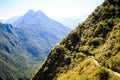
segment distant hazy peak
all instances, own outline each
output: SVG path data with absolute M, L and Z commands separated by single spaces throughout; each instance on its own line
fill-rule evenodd
M 40 10 L 39 10 L 35 12 L 34 10 L 30 9 L 31 10 L 27 10 L 29 11 L 25 14 L 30 15 L 38 14 L 45 15 L 45 13 Z
M 31 10 L 27 10 L 29 11 L 23 16 L 27 16 L 25 15 L 30 16 L 31 16 L 35 14 L 35 11 Z
M 44 12 L 40 10 L 39 9 L 36 13 L 44 14 Z
M 27 13 L 35 13 L 35 11 L 31 9 L 30 10 L 29 9 Z
M 29 10 L 24 14 L 21 16 L 16 16 L 9 19 L 5 21 L 5 22 L 5 23 L 9 23 L 13 25 L 15 26 L 13 27 L 15 27 L 22 22 L 25 22 L 34 18 L 34 19 L 37 18 L 41 19 L 45 18 L 43 19 L 48 18 L 44 12 L 40 10 L 36 11 L 35 11 L 31 9 Z M 4 22 L 4 21 L 0 20 L 0 22 Z

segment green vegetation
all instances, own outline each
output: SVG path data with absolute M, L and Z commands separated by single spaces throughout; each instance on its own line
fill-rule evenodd
M 120 66 L 119 68 L 120 62 L 120 4 L 119 6 L 120 0 L 105 0 L 105 1 L 102 5 L 97 7 L 93 13 L 86 19 L 86 21 L 81 24 L 75 29 L 61 41 L 60 45 L 56 46 L 55 47 L 49 54 L 49 55 L 46 60 L 46 61 L 43 65 L 38 71 L 32 79 L 35 80 L 119 80 L 120 78 L 119 76 L 110 71 L 109 70 L 109 69 L 116 72 L 120 73 Z M 68 64 L 65 57 L 66 55 L 68 60 L 69 58 Z M 94 60 L 98 61 L 99 65 L 96 64 Z M 95 57 L 90 57 L 93 56 Z M 56 64 L 57 62 L 57 66 Z
M 101 67 L 98 73 L 99 77 L 100 80 L 108 80 L 109 74 L 109 72 L 106 68 L 103 67 L 102 69 Z

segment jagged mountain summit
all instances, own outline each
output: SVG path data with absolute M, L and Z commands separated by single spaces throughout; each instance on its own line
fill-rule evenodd
M 51 50 L 46 60 L 42 66 L 35 74 L 32 79 L 33 80 L 120 80 L 120 0 L 105 0 L 102 4 L 102 5 L 97 7 L 93 13 L 81 24 L 75 29 L 67 36 L 61 41 L 59 45 L 55 46 L 55 48 Z
M 27 80 L 32 76 L 36 69 L 37 68 L 42 64 L 38 64 L 41 63 L 42 63 L 48 54 L 49 50 L 61 40 L 70 30 L 70 29 L 63 25 L 51 19 L 45 15 L 42 11 L 38 11 L 36 12 L 32 10 L 29 10 L 27 13 L 20 17 L 15 20 L 16 19 L 10 21 L 10 20 L 8 21 L 12 23 L 10 24 L 6 24 L 0 23 L 0 80 Z

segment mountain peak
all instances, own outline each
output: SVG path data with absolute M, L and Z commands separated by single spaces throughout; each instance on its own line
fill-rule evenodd
M 36 15 L 40 17 L 41 18 L 42 18 L 45 17 L 43 18 L 47 17 L 45 13 L 43 11 L 39 10 L 36 12 Z
M 32 15 L 36 14 L 45 15 L 43 11 L 40 10 L 36 11 L 35 11 L 31 9 L 27 11 L 29 12 L 25 13 L 28 15 L 28 14 Z
M 38 16 L 40 17 L 45 16 L 44 12 L 43 12 L 40 10 L 39 10 L 35 12 L 35 11 L 31 9 L 29 10 L 28 11 L 25 15 L 24 17 L 33 17 L 31 18 Z
M 29 9 L 27 13 L 35 13 L 35 11 L 31 9 L 30 10 Z
M 25 15 L 26 15 L 30 16 L 35 14 L 35 11 L 31 9 L 29 10 L 28 11 Z
M 35 13 L 43 13 L 44 15 L 43 11 L 39 10 Z
M 40 20 L 40 19 L 43 19 L 48 18 L 43 11 L 40 10 L 36 11 L 35 11 L 31 9 L 27 11 L 24 15 L 20 16 L 14 17 L 6 21 L 6 23 L 10 23 L 10 24 L 14 25 L 14 27 L 18 25 L 18 24 L 25 23 L 29 22 L 31 20 L 32 22 L 33 19 L 37 21 L 36 22 Z M 1 20 L 0 20 L 1 22 L 3 21 Z M 39 20 L 37 20 L 38 18 Z

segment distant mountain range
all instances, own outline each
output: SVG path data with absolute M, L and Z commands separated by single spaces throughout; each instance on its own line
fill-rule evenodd
M 61 23 L 67 26 L 72 29 L 76 27 L 77 26 L 79 26 L 77 25 L 83 21 L 79 18 L 73 18 L 75 17 L 71 18 L 73 17 L 65 17 L 67 18 L 62 18 L 54 19 Z
M 53 20 L 57 20 L 55 21 L 59 22 L 68 27 L 71 29 L 73 29 L 79 25 L 79 23 L 83 22 L 88 16 L 88 14 L 83 14 L 85 15 L 82 15 L 78 17 L 69 17 L 57 18 L 53 18 Z M 11 18 L 7 20 L 2 21 L 4 20 L 0 20 L 1 22 L 5 23 L 14 24 L 14 25 L 18 23 L 19 23 L 19 20 L 20 22 L 23 17 L 23 15 L 19 16 L 16 16 Z M 32 10 L 31 9 L 31 11 L 32 11 Z M 31 13 L 32 15 L 32 12 Z
M 21 19 L 19 18 L 23 16 L 16 16 L 14 17 L 13 17 L 5 21 L 4 22 L 4 23 L 13 24 L 16 20 Z
M 76 27 L 85 20 L 88 16 L 88 14 L 84 14 L 84 15 L 79 16 L 81 17 L 68 17 L 60 18 L 56 18 L 54 19 L 61 23 L 67 26 L 72 29 L 74 29 Z
M 32 10 L 29 10 L 27 13 L 20 17 L 15 17 L 11 19 L 8 20 L 7 23 L 12 23 L 10 24 L 6 24 L 0 23 L 0 80 L 26 80 L 30 78 L 35 71 L 35 69 L 39 67 L 41 65 L 37 63 L 42 63 L 48 54 L 49 50 L 61 40 L 70 30 L 69 28 L 51 19 L 45 15 L 42 11 L 38 11 L 36 12 Z

